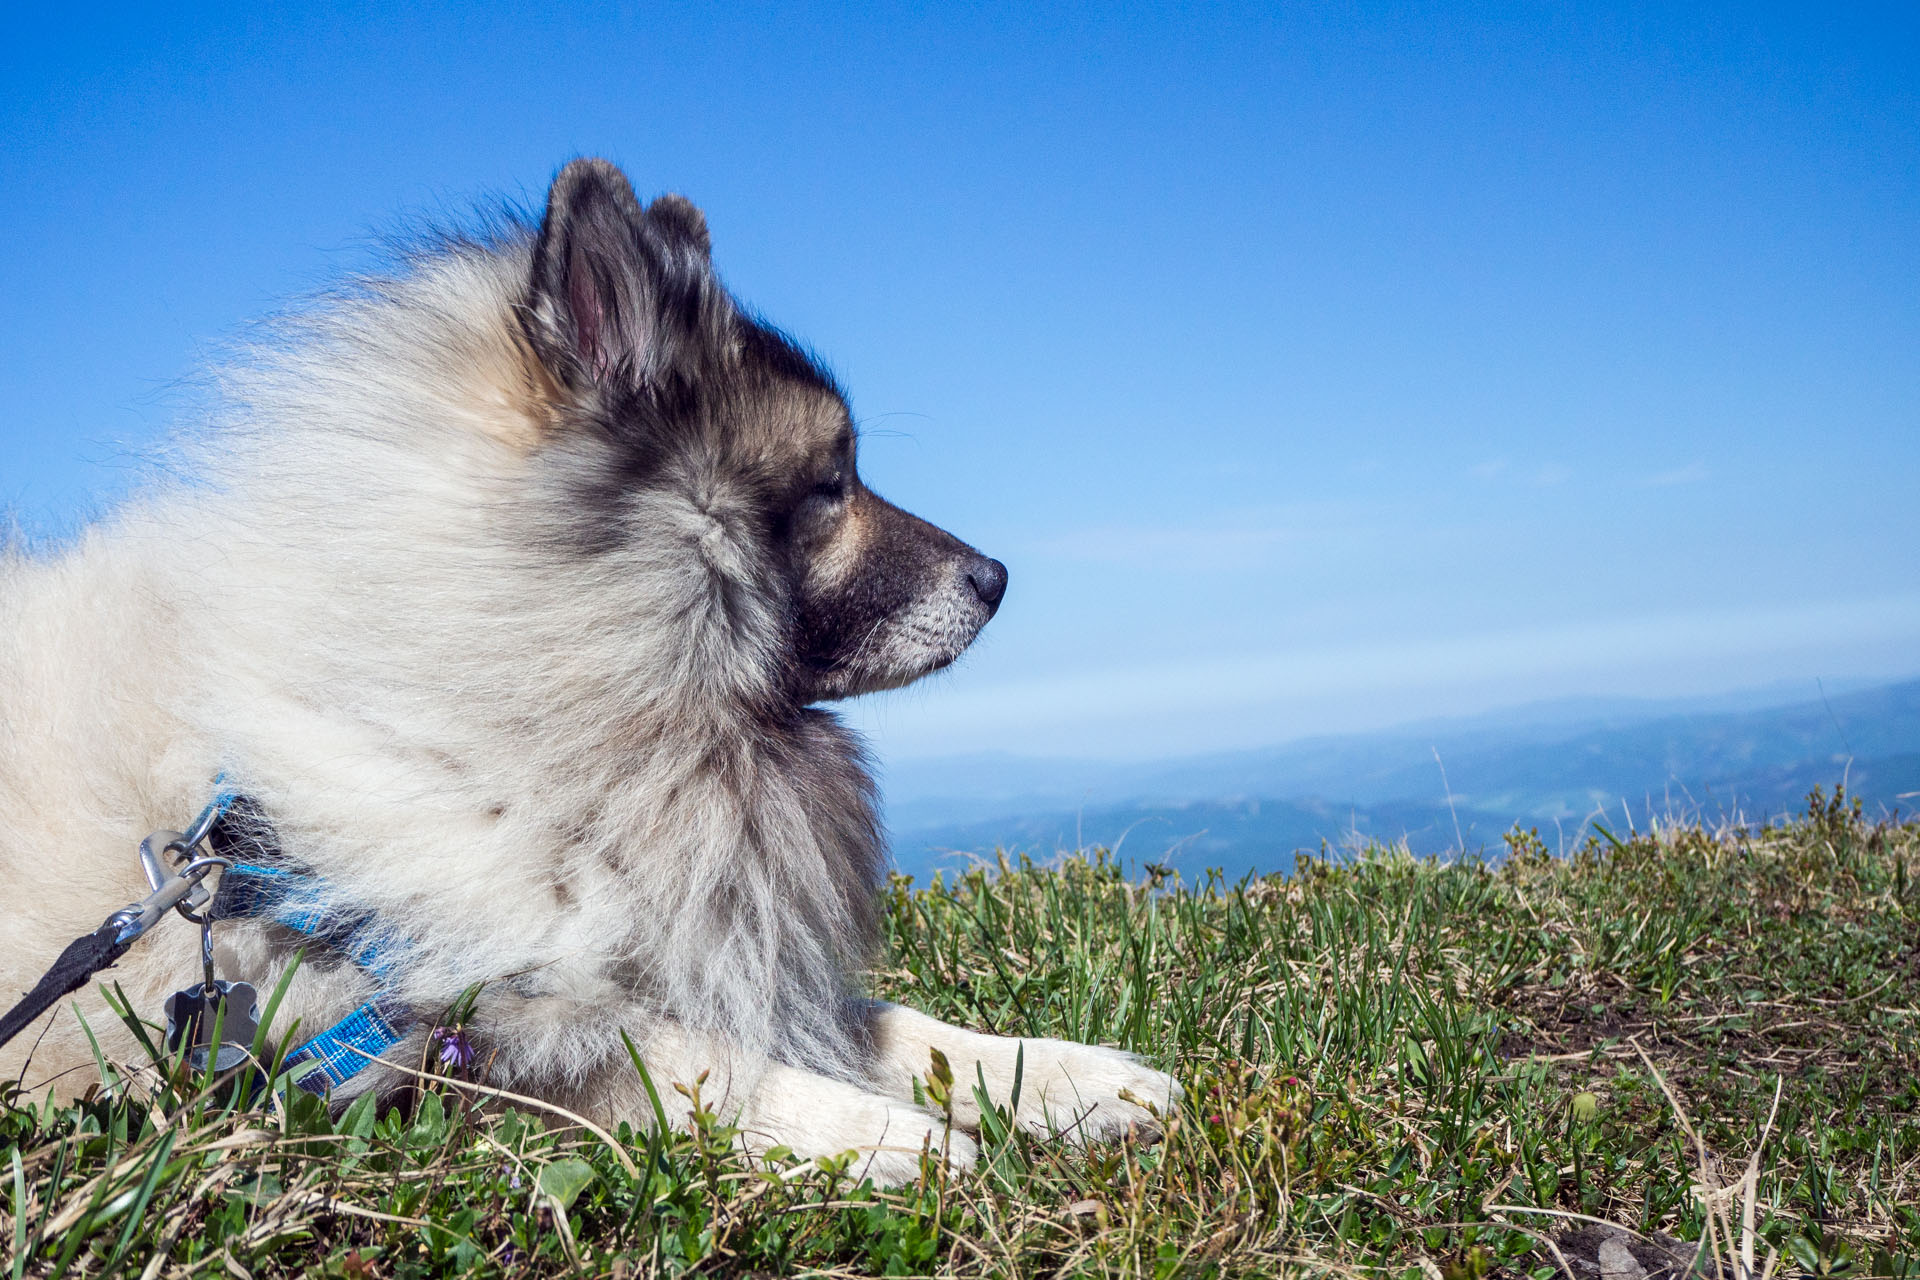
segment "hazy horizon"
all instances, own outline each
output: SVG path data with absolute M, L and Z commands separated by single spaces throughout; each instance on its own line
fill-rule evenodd
M 1497 849 L 1514 826 L 1538 829 L 1554 850 L 1570 851 L 1601 825 L 1623 832 L 1676 821 L 1751 825 L 1805 811 L 1812 790 L 1842 787 L 1875 819 L 1910 810 L 1920 795 L 1920 678 L 1887 685 L 1838 683 L 1812 690 L 1776 686 L 1707 699 L 1570 701 L 1380 731 L 1315 738 L 1269 747 L 1129 762 L 1020 756 L 1002 752 L 930 758 L 894 757 L 882 773 L 886 823 L 899 867 L 917 875 L 950 860 L 1001 848 L 1048 856 L 1060 850 L 1124 842 L 1129 858 L 1240 872 L 1285 871 L 1296 849 L 1401 841 L 1428 855 Z
M 1154 764 L 1202 760 L 1214 755 L 1291 748 L 1317 743 L 1521 728 L 1579 730 L 1674 716 L 1709 715 L 1807 705 L 1852 693 L 1920 682 L 1920 660 L 1908 668 L 1881 675 L 1833 678 L 1798 678 L 1667 695 L 1635 693 L 1611 695 L 1570 694 L 1558 697 L 1492 703 L 1454 714 L 1416 715 L 1361 727 L 1305 731 L 1269 740 L 1208 744 L 1195 749 L 1122 755 L 1104 754 L 1096 748 L 1082 753 L 1037 751 L 1013 745 L 995 745 L 960 751 L 895 751 L 892 758 L 915 764 L 936 764 L 947 760 L 986 759 L 1071 763 Z

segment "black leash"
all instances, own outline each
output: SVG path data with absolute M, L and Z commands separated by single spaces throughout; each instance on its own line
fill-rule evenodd
M 65 948 L 53 965 L 20 1002 L 0 1018 L 0 1046 L 5 1044 L 67 995 L 85 986 L 95 973 L 112 965 L 131 947 L 132 938 L 122 939 L 123 925 L 111 919 L 93 933 L 76 939 Z

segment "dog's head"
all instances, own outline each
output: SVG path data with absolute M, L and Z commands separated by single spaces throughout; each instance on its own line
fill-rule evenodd
M 680 538 L 704 558 L 721 611 L 743 615 L 769 602 L 778 613 L 783 689 L 801 702 L 844 698 L 906 684 L 955 661 L 995 612 L 1006 589 L 1006 567 L 866 489 L 856 469 L 856 433 L 844 395 L 807 352 L 739 307 L 714 274 L 705 219 L 691 203 L 672 195 L 641 206 L 622 172 L 602 160 L 579 160 L 556 177 L 533 251 L 522 324 L 545 379 L 552 420 L 547 435 L 568 458 L 575 541 L 588 554 L 607 554 L 641 539 Z M 689 518 L 663 529 L 657 499 L 666 493 Z

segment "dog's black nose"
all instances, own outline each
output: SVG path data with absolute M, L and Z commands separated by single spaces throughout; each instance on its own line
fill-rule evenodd
M 981 600 L 987 605 L 990 611 L 996 611 L 1004 596 L 1008 579 L 1007 569 L 1001 561 L 984 557 L 977 557 L 966 572 L 968 580 Z

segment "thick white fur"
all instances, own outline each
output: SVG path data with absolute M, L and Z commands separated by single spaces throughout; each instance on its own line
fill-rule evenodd
M 528 267 L 524 235 L 497 244 L 451 248 L 287 323 L 224 372 L 224 414 L 177 459 L 176 474 L 53 557 L 10 552 L 0 566 L 0 878 L 0 990 L 24 990 L 66 942 L 145 891 L 132 851 L 150 829 L 181 826 L 207 799 L 218 770 L 275 816 L 283 843 L 324 878 L 343 907 L 372 911 L 412 943 L 399 991 L 430 1018 L 473 982 L 486 982 L 476 1032 L 494 1082 L 638 1125 L 650 1116 L 618 1032 L 633 1035 L 664 1085 L 711 1072 L 704 1095 L 738 1118 L 754 1144 L 815 1156 L 861 1147 L 877 1179 L 910 1178 L 926 1143 L 966 1165 L 974 1145 L 910 1102 L 936 1045 L 966 1085 L 978 1061 L 992 1091 L 1010 1090 L 1015 1044 L 859 1000 L 848 975 L 864 963 L 877 869 L 857 744 L 822 712 L 786 747 L 754 734 L 731 709 L 765 689 L 783 641 L 776 609 L 722 609 L 715 582 L 756 583 L 765 570 L 734 522 L 726 476 L 719 470 L 635 499 L 651 536 L 594 558 L 554 546 L 551 453 L 540 375 L 515 319 Z M 1098 1138 L 1146 1118 L 1121 1091 L 1164 1104 L 1173 1081 L 1111 1050 L 1027 1041 L 1021 1121 Z M 16 1075 L 37 1038 L 27 1086 L 75 1093 L 92 1080 L 92 1054 L 72 1013 L 61 1009 L 0 1053 L 0 1072 Z M 149 1017 L 196 972 L 194 930 L 177 920 L 158 927 L 111 974 Z M 352 969 L 308 965 L 294 981 L 280 1021 L 327 1026 L 365 997 L 367 980 Z M 256 924 L 221 925 L 221 969 L 268 988 L 287 962 L 291 939 Z M 111 1057 L 133 1059 L 134 1043 L 92 992 L 75 997 Z M 826 787 L 782 751 L 845 758 L 845 784 Z M 391 1087 L 394 1075 L 374 1069 L 353 1087 Z M 964 1097 L 956 1121 L 978 1123 Z

